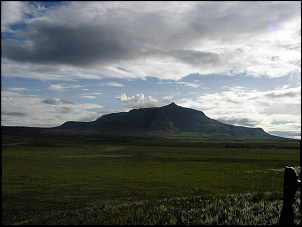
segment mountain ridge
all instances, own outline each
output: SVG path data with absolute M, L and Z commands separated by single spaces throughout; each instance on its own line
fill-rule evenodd
M 79 122 L 69 121 L 55 128 L 61 130 L 94 131 L 100 133 L 122 134 L 137 133 L 191 133 L 203 135 L 222 135 L 230 137 L 250 137 L 269 138 L 274 136 L 267 133 L 261 128 L 252 128 L 241 126 L 236 126 L 223 123 L 208 117 L 201 111 L 189 108 L 178 106 L 173 102 L 168 105 L 160 107 L 154 107 L 134 109 L 127 112 L 121 112 L 108 114 L 104 115 L 92 122 Z

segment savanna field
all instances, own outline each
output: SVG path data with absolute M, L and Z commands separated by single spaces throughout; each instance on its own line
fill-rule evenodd
M 159 140 L 155 139 L 137 139 L 101 140 L 94 138 L 71 136 L 44 136 L 36 137 L 29 135 L 2 135 L 2 224 L 95 224 L 99 225 L 130 224 L 137 225 L 146 224 L 150 225 L 167 224 L 199 225 L 204 224 L 211 225 L 274 225 L 278 223 L 283 201 L 283 176 L 285 166 L 293 166 L 300 174 L 300 141 L 287 141 L 239 140 L 226 142 L 221 140 L 205 141 L 185 138 L 179 139 L 172 138 Z M 294 205 L 295 223 L 300 224 L 301 220 L 300 193 L 297 191 Z

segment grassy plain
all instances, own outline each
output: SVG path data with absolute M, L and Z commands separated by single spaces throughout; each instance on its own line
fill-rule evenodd
M 110 217 L 115 220 L 119 209 L 110 211 L 111 216 L 103 213 L 105 208 L 112 207 L 123 204 L 130 204 L 126 210 L 143 209 L 135 206 L 143 201 L 149 201 L 147 206 L 150 210 L 151 203 L 159 207 L 159 201 L 175 201 L 184 198 L 200 200 L 230 195 L 247 195 L 247 201 L 264 193 L 271 193 L 279 202 L 279 210 L 281 202 L 283 187 L 283 171 L 285 166 L 300 167 L 300 141 L 286 141 L 236 140 L 226 142 L 222 140 L 179 139 L 170 137 L 169 139 L 147 138 L 143 139 L 125 138 L 114 139 L 68 136 L 60 136 L 2 135 L 2 224 L 57 224 L 103 224 Z M 129 218 L 124 221 L 110 221 L 106 224 L 141 224 L 136 220 L 128 223 Z M 163 223 L 178 224 L 176 216 Z M 141 211 L 142 217 L 146 217 L 146 211 Z M 70 220 L 70 216 L 75 217 L 67 222 L 61 220 Z M 160 212 L 165 213 L 164 206 Z M 161 224 L 155 222 L 146 224 Z

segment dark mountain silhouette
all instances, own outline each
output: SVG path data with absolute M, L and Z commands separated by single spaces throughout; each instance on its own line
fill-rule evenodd
M 196 110 L 179 106 L 174 103 L 169 104 L 169 105 L 161 107 L 135 109 L 125 112 L 115 113 L 104 115 L 92 122 L 67 122 L 56 128 L 61 130 L 84 131 L 88 131 L 101 133 L 118 134 L 134 134 L 155 132 L 158 133 L 192 133 L 206 136 L 217 135 L 221 135 L 231 137 L 251 137 L 268 138 L 273 136 L 267 133 L 261 128 L 251 128 L 226 124 L 212 119 L 208 117 L 201 111 Z

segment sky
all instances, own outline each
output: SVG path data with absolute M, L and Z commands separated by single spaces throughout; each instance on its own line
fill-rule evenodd
M 173 2 L 145 1 L 105 1 L 35 2 L 1 1 L 1 126 L 55 127 L 67 121 L 93 121 L 105 114 L 128 111 L 134 108 L 160 107 L 174 102 L 178 105 L 202 111 L 210 118 L 229 124 L 255 128 L 263 128 L 267 133 L 288 138 L 301 139 L 301 1 L 177 1 Z

